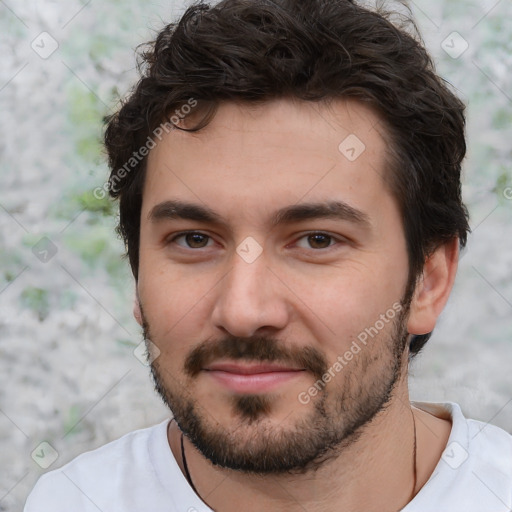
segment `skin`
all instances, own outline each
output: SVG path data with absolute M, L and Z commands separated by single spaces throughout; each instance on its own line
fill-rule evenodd
M 369 107 L 352 100 L 336 100 L 329 105 L 280 99 L 257 106 L 223 103 L 211 123 L 197 134 L 173 130 L 149 154 L 141 217 L 140 263 L 135 318 L 150 325 L 150 339 L 161 352 L 155 363 L 164 387 L 193 403 L 208 428 L 229 434 L 232 445 L 241 449 L 249 442 L 263 442 L 265 428 L 286 436 L 314 412 L 319 395 L 304 405 L 296 398 L 311 386 L 317 379 L 308 371 L 281 385 L 271 397 L 271 408 L 254 422 L 245 421 L 233 405 L 232 393 L 203 371 L 193 378 L 184 371 L 185 359 L 198 344 L 217 341 L 229 335 L 246 339 L 259 335 L 272 337 L 288 348 L 315 348 L 330 366 L 349 349 L 356 337 L 403 297 L 407 281 L 408 260 L 401 216 L 396 201 L 384 183 L 386 144 L 379 118 Z M 302 474 L 254 475 L 214 465 L 185 437 L 187 461 L 197 492 L 216 511 L 337 511 L 395 511 L 405 506 L 430 477 L 448 440 L 451 423 L 410 406 L 407 382 L 407 347 L 400 358 L 401 372 L 386 407 L 361 429 L 360 435 L 339 446 L 325 463 Z M 425 262 L 404 326 L 411 335 L 431 332 L 450 294 L 457 266 L 458 240 L 439 247 Z M 336 400 L 350 384 L 359 392 L 376 392 L 372 387 L 382 385 L 392 363 L 393 329 L 390 321 L 325 388 L 327 413 L 336 418 Z M 298 203 L 341 200 L 365 214 L 368 226 L 340 219 L 315 219 L 270 227 L 270 218 L 277 209 Z M 223 217 L 224 225 L 179 219 L 150 220 L 150 214 L 155 206 L 173 198 L 209 207 Z M 367 148 L 355 161 L 349 161 L 337 148 L 349 134 L 356 134 Z M 249 236 L 257 241 L 263 252 L 250 264 L 235 249 Z M 173 236 L 187 230 L 199 231 L 209 237 L 205 247 L 189 247 L 184 237 L 170 242 Z M 173 421 L 168 433 L 170 447 L 182 470 L 179 429 Z M 312 245 L 307 235 L 319 231 L 332 236 L 325 248 Z M 417 482 L 414 488 L 413 468 L 414 424 L 417 444 Z M 338 428 L 345 427 L 341 415 Z

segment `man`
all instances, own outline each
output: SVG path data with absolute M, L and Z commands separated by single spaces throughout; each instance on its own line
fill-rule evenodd
M 435 73 L 422 44 L 380 15 L 346 0 L 225 0 L 215 6 L 190 6 L 178 23 L 164 28 L 147 54 L 144 75 L 120 111 L 109 120 L 105 140 L 111 168 L 110 192 L 120 200 L 120 226 L 138 289 L 134 313 L 143 329 L 156 388 L 174 415 L 172 420 L 128 435 L 43 476 L 29 498 L 25 511 L 235 511 L 457 512 L 503 512 L 512 510 L 512 437 L 500 428 L 464 418 L 458 404 L 410 403 L 407 382 L 408 363 L 425 345 L 449 296 L 456 273 L 459 248 L 465 245 L 468 229 L 467 213 L 460 196 L 460 171 L 465 152 L 463 105 Z

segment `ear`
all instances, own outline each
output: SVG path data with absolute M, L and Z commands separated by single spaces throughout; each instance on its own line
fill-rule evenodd
M 140 304 L 138 296 L 138 294 L 136 291 L 133 307 L 133 315 L 138 323 L 138 324 L 142 326 L 142 316 Z
M 453 286 L 458 264 L 459 248 L 459 238 L 455 238 L 436 249 L 426 260 L 421 277 L 417 283 L 412 301 L 408 323 L 408 333 L 417 335 L 426 334 L 432 332 L 438 318 L 445 306 Z

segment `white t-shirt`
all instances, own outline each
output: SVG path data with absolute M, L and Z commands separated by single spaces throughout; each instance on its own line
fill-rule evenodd
M 42 475 L 26 502 L 24 512 L 212 512 L 193 491 L 180 469 L 168 444 L 167 427 L 169 420 L 152 427 L 132 432 L 98 449 L 82 454 L 65 466 Z M 432 475 L 414 499 L 401 512 L 512 512 L 512 435 L 495 426 L 464 417 L 459 406 L 453 402 L 441 403 L 412 402 L 415 406 L 439 417 L 452 419 L 452 427 L 447 446 Z

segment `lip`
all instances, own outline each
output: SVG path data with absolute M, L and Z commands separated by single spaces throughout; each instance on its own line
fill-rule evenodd
M 296 368 L 288 366 L 276 364 L 245 364 L 225 362 L 218 362 L 210 365 L 203 370 L 205 373 L 218 383 L 231 391 L 238 393 L 260 393 L 270 391 L 301 376 L 305 370 L 301 368 Z
M 299 371 L 304 369 L 279 364 L 265 363 L 246 364 L 226 362 L 217 362 L 206 367 L 205 370 L 210 371 L 222 371 L 235 374 L 248 375 L 276 372 Z

